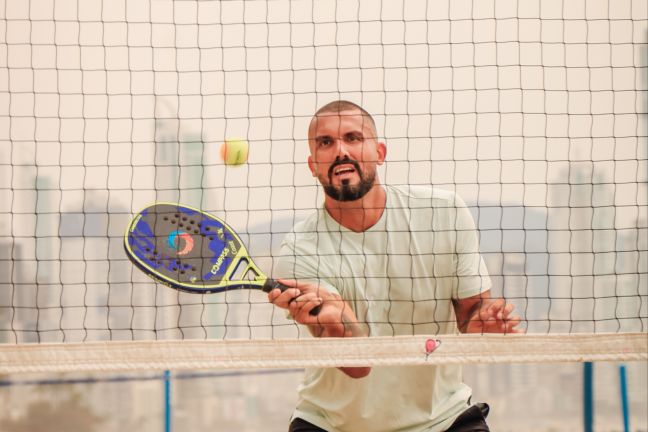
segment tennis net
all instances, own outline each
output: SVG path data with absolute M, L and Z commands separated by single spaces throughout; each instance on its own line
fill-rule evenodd
M 648 357 L 648 284 L 647 7 L 645 1 L 378 1 L 157 1 L 110 4 L 98 1 L 6 1 L 0 2 L 0 100 L 0 373 L 51 371 L 275 367 L 488 362 L 644 360 Z M 132 266 L 123 252 L 123 234 L 133 213 L 154 201 L 179 202 L 218 215 L 235 226 L 260 268 L 273 269 L 281 242 L 294 224 L 319 207 L 323 196 L 308 169 L 307 124 L 318 107 L 334 99 L 352 99 L 374 115 L 380 136 L 388 145 L 388 161 L 378 172 L 386 184 L 397 186 L 428 185 L 458 193 L 467 204 L 479 233 L 481 250 L 493 284 L 493 295 L 513 303 L 521 317 L 525 335 L 414 335 L 345 340 L 316 340 L 267 302 L 265 294 L 246 290 L 207 295 L 181 293 L 153 282 Z M 249 161 L 243 166 L 225 166 L 219 158 L 219 146 L 229 136 L 250 142 Z M 429 340 L 442 342 L 432 353 Z

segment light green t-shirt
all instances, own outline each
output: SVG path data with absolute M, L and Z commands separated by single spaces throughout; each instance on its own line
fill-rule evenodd
M 296 225 L 284 240 L 274 274 L 279 277 L 313 281 L 342 296 L 352 308 L 360 321 L 367 323 L 371 336 L 430 334 L 453 334 L 458 332 L 451 299 L 474 296 L 490 288 L 490 280 L 479 252 L 478 240 L 472 217 L 462 200 L 453 193 L 425 187 L 387 187 L 386 208 L 378 222 L 366 231 L 357 233 L 340 226 L 323 208 Z M 299 391 L 299 400 L 294 415 L 331 432 L 444 431 L 466 407 L 472 391 L 462 381 L 461 366 L 408 366 L 374 367 L 367 377 L 354 380 L 335 368 L 308 369 Z

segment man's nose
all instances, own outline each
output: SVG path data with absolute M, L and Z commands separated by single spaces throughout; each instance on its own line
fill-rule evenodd
M 337 138 L 335 141 L 337 155 L 336 156 L 340 159 L 349 158 L 350 156 L 350 147 L 343 138 Z

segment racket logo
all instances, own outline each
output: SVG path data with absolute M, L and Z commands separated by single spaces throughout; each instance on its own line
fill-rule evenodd
M 223 263 L 230 251 L 226 246 L 222 251 L 215 263 L 212 267 L 211 272 L 213 275 L 217 275 Z
M 176 230 L 169 234 L 167 240 L 169 248 L 177 251 L 176 253 L 181 256 L 186 255 L 193 249 L 194 245 L 194 241 L 191 235 L 183 231 Z M 180 249 L 180 239 L 184 240 L 184 247 Z

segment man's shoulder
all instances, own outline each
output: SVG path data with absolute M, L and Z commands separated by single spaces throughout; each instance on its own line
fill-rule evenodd
M 312 233 L 316 231 L 319 225 L 320 227 L 322 217 L 321 213 L 321 209 L 317 209 L 309 214 L 304 218 L 298 221 L 293 225 L 292 232 L 301 234 L 308 233 Z
M 293 243 L 298 243 L 301 241 L 307 242 L 314 239 L 318 231 L 318 227 L 322 227 L 321 214 L 321 208 L 310 213 L 306 217 L 295 222 L 284 238 L 284 243 L 288 242 Z

